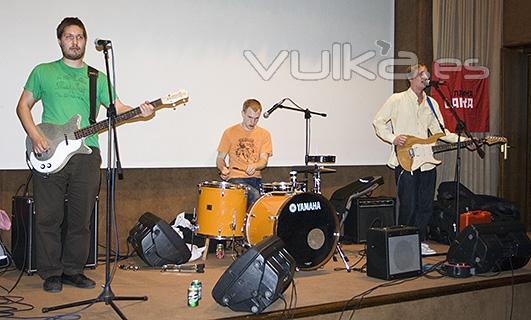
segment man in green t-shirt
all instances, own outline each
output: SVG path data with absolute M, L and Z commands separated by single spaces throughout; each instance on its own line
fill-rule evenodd
M 97 134 L 85 138 L 85 143 L 93 151 L 89 154 L 75 154 L 59 172 L 47 175 L 35 173 L 33 179 L 33 189 L 35 205 L 35 240 L 37 273 L 44 279 L 43 290 L 50 292 L 58 292 L 62 290 L 62 285 L 67 284 L 82 288 L 94 288 L 96 283 L 82 273 L 88 257 L 90 246 L 90 219 L 99 190 L 101 160 Z M 77 18 L 67 17 L 57 27 L 57 38 L 63 57 L 59 60 L 53 62 L 40 64 L 33 69 L 25 85 L 17 106 L 17 114 L 31 142 L 34 154 L 44 154 L 50 150 L 49 141 L 38 129 L 33 119 L 31 109 L 40 100 L 43 108 L 42 122 L 61 125 L 78 113 L 81 117 L 81 128 L 89 126 L 90 106 L 88 67 L 83 61 L 87 38 L 86 30 L 81 20 Z M 100 72 L 97 78 L 96 93 L 96 115 L 101 105 L 108 106 L 110 102 L 107 92 L 107 80 L 105 75 Z M 144 117 L 152 115 L 154 107 L 147 102 L 139 106 Z M 131 110 L 130 106 L 123 104 L 118 98 L 114 102 L 118 114 Z M 63 239 L 61 228 L 64 220 L 64 235 Z M 67 207 L 65 215 L 65 199 Z

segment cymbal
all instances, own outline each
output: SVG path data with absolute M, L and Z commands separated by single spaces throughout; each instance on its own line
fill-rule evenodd
M 322 174 L 327 173 L 335 173 L 336 171 L 335 169 L 323 167 L 324 166 L 295 166 L 291 167 L 292 172 L 293 171 L 297 171 L 297 173 L 307 173 L 314 174 L 318 172 Z

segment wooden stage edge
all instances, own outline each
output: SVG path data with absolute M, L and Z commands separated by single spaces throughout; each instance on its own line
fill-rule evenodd
M 232 317 L 217 318 L 217 320 L 264 319 L 286 319 L 286 314 L 291 318 L 300 318 L 346 311 L 355 310 L 404 302 L 437 297 L 462 293 L 493 288 L 515 285 L 531 282 L 531 274 L 523 274 L 521 275 L 509 276 L 501 278 L 489 279 L 482 278 L 476 282 L 459 283 L 459 284 L 428 288 L 411 291 L 380 295 L 372 297 L 364 297 L 360 302 L 359 298 L 347 301 L 346 300 L 335 302 L 302 307 L 297 307 L 286 311 L 282 310 Z M 407 281 L 409 279 L 402 279 Z

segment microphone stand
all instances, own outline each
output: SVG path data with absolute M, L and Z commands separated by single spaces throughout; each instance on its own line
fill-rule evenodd
M 321 113 L 312 111 L 308 109 L 309 108 L 304 109 L 299 106 L 293 101 L 289 98 L 285 98 L 285 100 L 289 100 L 292 104 L 296 106 L 298 108 L 296 108 L 280 105 L 277 107 L 281 109 L 286 109 L 299 112 L 304 112 L 305 124 L 305 165 L 307 166 L 308 164 L 310 144 L 310 121 L 312 114 L 318 116 L 325 117 L 328 115 L 325 113 Z
M 280 105 L 279 104 L 278 108 L 291 110 L 304 113 L 305 123 L 305 167 L 307 167 L 309 162 L 310 138 L 310 120 L 312 115 L 315 115 L 323 117 L 327 117 L 327 113 L 321 113 L 312 111 L 307 108 L 305 110 L 289 98 L 284 99 L 289 100 L 292 104 L 296 106 L 297 108 Z M 339 241 L 336 245 L 336 250 L 345 265 L 345 269 L 347 272 L 351 272 L 351 269 L 348 263 L 348 259 L 341 247 Z M 309 171 L 305 170 L 305 179 L 308 183 L 308 172 Z M 315 174 L 319 174 L 318 168 Z M 295 186 L 292 187 L 295 188 Z
M 108 124 L 108 146 L 107 150 L 108 154 L 107 169 L 107 178 L 105 226 L 106 231 L 105 244 L 105 284 L 103 290 L 96 298 L 55 306 L 42 308 L 43 313 L 56 310 L 85 305 L 91 305 L 101 302 L 111 306 L 121 319 L 128 320 L 125 316 L 114 302 L 116 300 L 141 301 L 147 301 L 149 297 L 145 296 L 132 297 L 134 296 L 115 296 L 111 289 L 110 255 L 111 237 L 111 218 L 115 218 L 115 184 L 117 172 L 120 177 L 122 177 L 122 170 L 119 156 L 116 126 L 116 120 L 117 112 L 114 104 L 110 76 L 108 51 L 108 47 L 104 45 L 103 49 L 107 76 L 108 88 L 108 92 L 110 103 L 107 110 Z M 116 167 L 113 167 L 112 160 L 112 156 L 113 144 L 116 157 Z
M 456 184 L 455 193 L 456 191 L 455 202 L 456 211 L 455 214 L 455 221 L 453 225 L 455 235 L 454 239 L 456 239 L 460 229 L 460 185 L 461 163 L 461 137 L 463 133 L 469 138 L 471 139 L 479 156 L 483 159 L 485 154 L 475 139 L 471 135 L 467 128 L 465 123 L 459 116 L 448 99 L 444 94 L 437 83 L 434 83 L 432 86 L 438 93 L 442 98 L 444 102 L 449 108 L 452 115 L 456 121 L 456 132 L 458 136 L 456 158 L 455 178 Z

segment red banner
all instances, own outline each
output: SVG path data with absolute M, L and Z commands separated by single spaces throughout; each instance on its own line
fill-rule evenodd
M 489 132 L 489 103 L 488 80 L 488 70 L 484 67 L 458 65 L 454 64 L 441 64 L 433 62 L 433 71 L 432 80 L 444 81 L 438 86 L 459 116 L 466 124 L 468 131 L 473 132 Z M 432 87 L 431 94 L 438 103 L 439 107 L 444 119 L 445 127 L 452 132 L 456 132 L 456 121 L 454 117 L 437 90 Z

